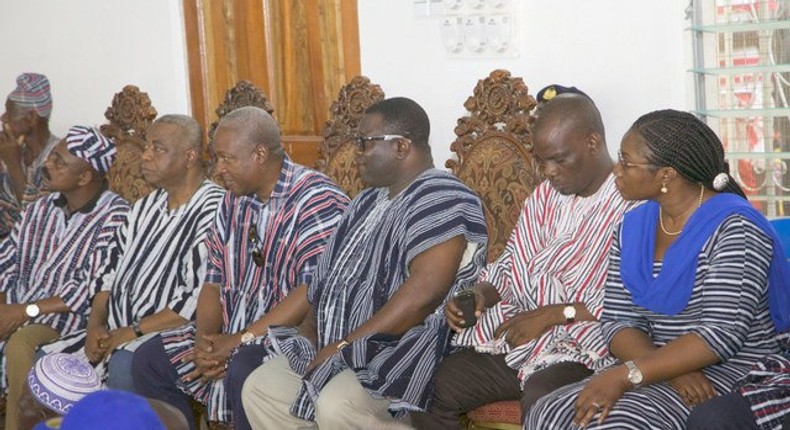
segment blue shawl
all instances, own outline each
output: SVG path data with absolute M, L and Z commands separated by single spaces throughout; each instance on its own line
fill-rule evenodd
M 661 271 L 657 277 L 653 276 L 656 227 L 659 211 L 658 203 L 649 201 L 625 214 L 621 234 L 621 278 L 627 290 L 631 293 L 634 303 L 654 312 L 670 315 L 675 315 L 684 309 L 690 299 L 695 281 L 698 257 L 704 244 L 726 217 L 736 213 L 753 222 L 773 240 L 773 253 L 769 277 L 768 297 L 771 315 L 777 332 L 785 332 L 790 326 L 790 268 L 775 230 L 765 217 L 751 206 L 748 201 L 739 196 L 728 193 L 721 193 L 711 198 L 698 208 L 687 221 L 680 236 L 672 243 L 665 253 Z

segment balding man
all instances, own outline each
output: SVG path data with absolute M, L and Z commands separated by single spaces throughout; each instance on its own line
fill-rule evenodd
M 5 104 L 5 111 L 1 117 L 2 127 L 0 134 L 0 159 L 2 166 L 0 173 L 0 238 L 7 236 L 20 216 L 21 210 L 43 194 L 43 179 L 42 170 L 49 155 L 60 139 L 52 134 L 49 128 L 49 120 L 53 106 L 49 81 L 46 76 L 36 73 L 23 73 L 16 78 L 17 87 L 8 95 Z
M 355 197 L 322 259 L 308 293 L 311 309 L 301 326 L 271 328 L 269 335 L 272 346 L 268 361 L 248 377 L 242 392 L 245 411 L 255 429 L 313 429 L 330 430 L 403 428 L 395 419 L 404 418 L 409 410 L 426 407 L 433 373 L 441 358 L 448 352 L 450 332 L 440 311 L 453 293 L 474 283 L 485 264 L 487 236 L 482 205 L 478 197 L 455 176 L 434 168 L 429 143 L 430 122 L 423 108 L 408 98 L 391 98 L 370 106 L 360 120 L 357 162 L 362 180 L 370 187 Z
M 459 429 L 459 416 L 487 403 L 505 400 L 521 400 L 524 415 L 537 399 L 559 387 L 578 381 L 611 363 L 597 320 L 601 313 L 608 254 L 614 226 L 630 206 L 621 197 L 614 184 L 613 165 L 606 146 L 603 124 L 598 110 L 589 98 L 574 93 L 556 96 L 543 106 L 533 129 L 533 155 L 546 180 L 538 186 L 527 200 L 517 225 L 502 256 L 489 265 L 474 288 L 478 320 L 474 326 L 465 327 L 463 315 L 454 301 L 444 310 L 448 323 L 457 333 L 453 344 L 464 348 L 446 359 L 437 371 L 434 398 L 427 414 L 412 414 L 412 423 L 423 429 Z
M 66 352 L 83 355 L 96 366 L 100 377 L 106 377 L 109 388 L 131 391 L 135 390 L 131 375 L 132 353 L 141 343 L 160 331 L 175 328 L 194 320 L 198 296 L 206 270 L 207 248 L 205 241 L 225 193 L 223 189 L 206 178 L 202 157 L 202 129 L 194 118 L 182 115 L 166 115 L 157 119 L 147 130 L 147 142 L 142 157 L 142 170 L 145 180 L 157 188 L 133 205 L 126 222 L 117 232 L 111 243 L 109 257 L 104 260 L 101 275 L 92 278 L 92 289 L 95 293 L 87 329 L 68 334 L 59 340 L 42 348 L 45 353 Z
M 205 404 L 209 421 L 227 424 L 244 418 L 239 402 L 228 401 L 224 383 L 227 364 L 231 359 L 237 372 L 251 372 L 261 362 L 263 355 L 261 340 L 270 325 L 291 325 L 301 322 L 307 310 L 306 287 L 312 278 L 318 259 L 348 202 L 347 197 L 324 175 L 293 163 L 282 149 L 279 126 L 269 114 L 259 108 L 247 107 L 233 111 L 221 120 L 215 135 L 216 170 L 229 192 L 222 204 L 208 238 L 208 269 L 198 301 L 196 323 L 156 336 L 135 352 L 133 371 L 138 392 L 149 397 L 165 401 L 178 408 L 190 420 L 190 428 L 196 428 L 189 399 L 190 395 Z

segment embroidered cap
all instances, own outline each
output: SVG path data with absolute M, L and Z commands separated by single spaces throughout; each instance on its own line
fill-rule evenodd
M 53 353 L 45 356 L 38 360 L 28 375 L 28 384 L 30 391 L 40 404 L 57 413 L 64 414 L 68 412 L 76 402 L 88 394 L 101 389 L 101 381 L 94 369 L 88 362 L 70 354 L 60 353 Z
M 101 173 L 106 173 L 114 162 L 116 151 L 116 147 L 113 141 L 102 134 L 96 128 L 84 126 L 74 126 L 69 131 L 65 139 L 67 144 L 67 149 L 74 155 L 84 160 L 90 164 L 93 169 Z
M 21 108 L 29 110 L 34 110 L 40 117 L 49 118 L 52 110 L 52 99 L 50 89 L 50 83 L 45 75 L 34 73 L 25 73 L 18 76 L 16 80 L 17 86 L 8 96 L 9 99 L 17 104 Z

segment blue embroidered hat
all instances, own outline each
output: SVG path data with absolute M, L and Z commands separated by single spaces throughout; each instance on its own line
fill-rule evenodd
M 88 362 L 70 354 L 60 353 L 46 355 L 38 360 L 28 374 L 28 386 L 34 398 L 45 407 L 59 414 L 65 414 L 72 408 L 74 404 L 88 394 L 101 389 L 101 381 L 94 369 Z

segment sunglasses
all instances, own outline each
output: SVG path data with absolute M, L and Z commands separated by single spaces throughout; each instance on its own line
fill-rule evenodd
M 248 240 L 250 244 L 252 244 L 253 249 L 251 253 L 253 260 L 256 266 L 261 267 L 264 265 L 264 260 L 262 254 L 262 243 L 261 243 L 258 235 L 257 226 L 253 223 L 249 230 L 248 236 Z
M 391 134 L 383 134 L 385 135 L 369 136 L 358 136 L 354 138 L 354 140 L 358 147 L 359 151 L 364 152 L 366 148 L 366 142 L 389 141 L 397 139 L 408 139 L 405 135 Z

